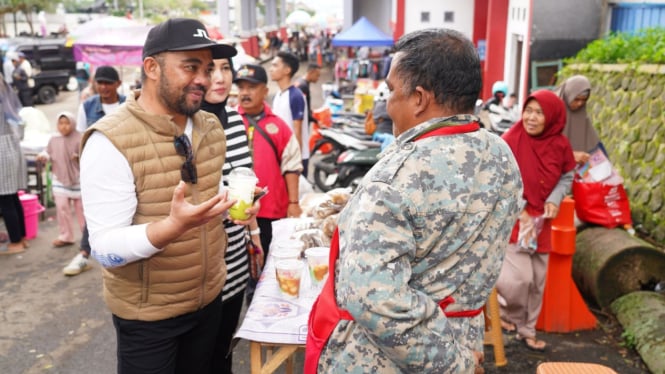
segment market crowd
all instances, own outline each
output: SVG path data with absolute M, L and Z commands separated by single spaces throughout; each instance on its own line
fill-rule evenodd
M 269 253 L 273 221 L 301 215 L 299 184 L 308 167 L 311 107 L 309 84 L 318 81 L 318 53 L 329 55 L 331 35 L 293 36 L 286 51 L 274 34 L 263 45 L 272 51 L 271 65 L 233 65 L 236 48 L 209 40 L 196 19 L 173 18 L 152 28 L 144 44 L 140 88 L 125 96 L 116 94 L 120 81 L 116 68 L 102 65 L 91 74 L 93 94 L 81 102 L 78 114 L 63 112 L 55 120 L 58 130 L 39 160 L 53 163 L 54 185 L 60 230 L 53 246 L 72 246 L 74 234 L 68 206 L 76 206 L 84 241 L 64 273 L 71 276 L 89 269 L 91 256 L 103 267 L 103 294 L 116 330 L 118 372 L 232 373 L 232 340 L 243 304 L 250 302 L 258 274 L 252 273 L 247 248 L 265 256 Z M 393 121 L 394 142 L 385 149 L 377 165 L 367 174 L 339 216 L 331 247 L 333 271 L 311 314 L 305 365 L 306 373 L 385 372 L 482 372 L 484 322 L 481 310 L 495 284 L 503 298 L 502 325 L 532 350 L 545 350 L 546 343 L 536 338 L 534 325 L 540 309 L 550 243 L 551 220 L 569 189 L 575 168 L 597 136 L 585 129 L 588 140 L 570 143 L 571 118 L 584 123 L 587 117 L 570 113 L 582 109 L 591 92 L 587 80 L 569 82 L 560 97 L 549 91 L 534 91 L 524 101 L 519 121 L 501 138 L 481 128 L 473 110 L 481 88 L 480 61 L 471 41 L 456 31 L 429 28 L 404 35 L 377 65 L 364 71 L 386 81 L 389 92 L 384 111 Z M 3 80 L 0 123 L 0 203 L 9 237 L 3 255 L 22 252 L 27 244 L 16 192 L 24 186 L 16 125 L 20 106 L 32 105 L 22 92 L 22 56 L 15 56 L 12 73 L 14 89 Z M 241 219 L 231 217 L 228 212 L 238 201 L 230 196 L 229 175 L 242 168 L 252 169 L 258 181 L 255 193 L 265 197 L 246 206 Z M 269 80 L 279 87 L 271 103 L 267 103 Z M 308 63 L 307 76 L 295 77 L 302 62 Z M 233 83 L 237 88 L 236 106 L 230 102 Z M 360 61 L 372 51 L 356 50 Z

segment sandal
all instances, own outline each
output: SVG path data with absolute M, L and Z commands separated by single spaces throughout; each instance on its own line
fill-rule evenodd
M 69 242 L 63 241 L 59 239 L 57 239 L 52 242 L 53 247 L 58 248 L 66 246 L 69 246 L 74 244 L 74 242 Z
M 17 243 L 8 243 L 4 250 L 0 250 L 0 255 L 8 255 L 21 253 L 25 251 L 25 249 L 20 241 Z
M 531 350 L 540 352 L 544 352 L 547 346 L 547 342 L 540 340 L 538 340 L 534 337 L 524 337 L 519 334 L 516 335 L 516 340 L 523 342 L 526 347 Z
M 504 332 L 509 333 L 513 333 L 517 331 L 517 328 L 515 324 L 510 322 L 504 321 L 502 318 L 500 321 L 501 328 Z

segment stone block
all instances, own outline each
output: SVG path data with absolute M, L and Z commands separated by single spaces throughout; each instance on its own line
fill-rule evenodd
M 654 145 L 658 148 L 656 156 L 654 163 L 660 168 L 665 168 L 665 144 L 656 144 Z
M 665 187 L 664 189 L 662 185 L 658 188 L 654 189 L 649 202 L 648 207 L 652 212 L 656 212 L 660 211 L 663 206 L 663 197 L 665 194 Z
M 658 100 L 651 100 L 649 103 L 649 111 L 648 116 L 651 118 L 657 118 L 661 120 L 665 119 L 664 118 L 664 114 L 665 106 L 663 102 Z
M 645 99 L 649 100 L 658 98 L 658 97 L 663 91 L 663 82 L 660 82 L 660 80 L 656 80 L 659 82 L 654 82 L 650 83 L 645 92 Z
M 662 119 L 656 116 L 647 115 L 641 122 L 643 138 L 648 139 L 654 139 L 659 130 L 662 131 L 662 127 L 663 123 L 661 121 Z M 658 106 L 651 102 L 651 107 Z

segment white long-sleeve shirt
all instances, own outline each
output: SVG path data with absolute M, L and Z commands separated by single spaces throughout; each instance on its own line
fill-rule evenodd
M 115 267 L 150 257 L 161 250 L 153 246 L 147 236 L 147 224 L 131 225 L 138 203 L 132 170 L 127 160 L 102 132 L 95 131 L 89 138 L 81 155 L 80 165 L 81 173 L 81 189 L 85 216 L 90 236 L 93 257 L 104 267 Z M 189 119 L 184 133 L 191 138 L 193 122 Z

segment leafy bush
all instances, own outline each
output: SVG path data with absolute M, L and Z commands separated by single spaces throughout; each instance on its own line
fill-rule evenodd
M 605 38 L 596 40 L 590 43 L 568 62 L 579 63 L 629 63 L 634 62 L 654 64 L 665 64 L 665 28 L 658 27 L 645 29 L 635 33 L 624 32 L 616 33 L 612 33 Z

